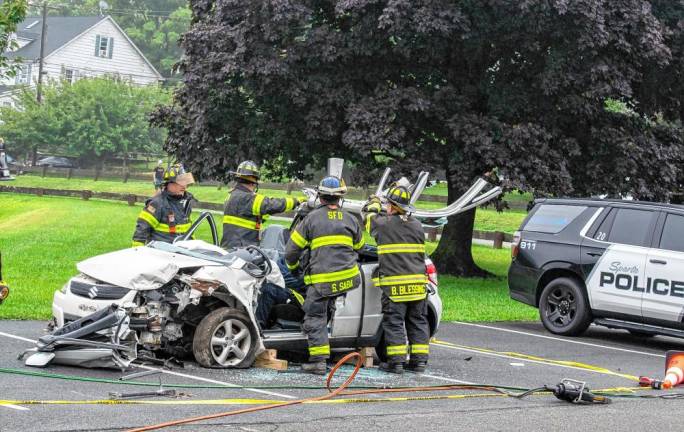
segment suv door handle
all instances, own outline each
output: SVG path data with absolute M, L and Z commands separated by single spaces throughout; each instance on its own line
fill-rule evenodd
M 663 260 L 653 259 L 649 259 L 650 263 L 664 265 L 668 264 L 667 263 L 667 262 Z
M 587 255 L 594 257 L 597 257 L 602 255 L 604 253 L 602 252 L 587 252 Z

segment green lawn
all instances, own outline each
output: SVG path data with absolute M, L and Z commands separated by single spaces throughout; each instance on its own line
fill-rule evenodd
M 96 182 L 91 179 L 75 178 L 68 180 L 66 178 L 48 177 L 43 178 L 39 176 L 29 175 L 17 176 L 17 180 L 8 184 L 16 186 L 77 190 L 88 190 L 100 192 L 127 193 L 142 195 L 148 195 L 154 192 L 152 182 L 134 180 L 124 183 L 120 180 L 100 180 Z M 511 233 L 517 230 L 525 216 L 526 212 L 519 210 L 512 210 L 501 212 L 488 208 L 481 208 L 476 211 L 475 229 L 482 231 L 500 231 Z M 214 186 L 206 186 L 192 185 L 191 190 L 198 200 L 207 202 L 222 203 L 227 198 L 228 189 L 224 187 L 220 190 Z M 287 196 L 286 191 L 269 189 L 261 189 L 262 193 L 269 196 L 280 197 Z M 444 207 L 443 203 L 418 201 L 418 206 L 422 208 L 437 208 Z M 304 196 L 299 192 L 295 192 L 293 196 Z
M 44 197 L 16 194 L 0 194 L 0 250 L 3 255 L 3 275 L 11 288 L 11 295 L 0 308 L 0 318 L 29 319 L 48 319 L 51 315 L 50 307 L 53 293 L 77 272 L 75 264 L 79 261 L 98 254 L 129 247 L 139 207 L 131 207 L 124 203 L 96 200 L 84 201 L 76 198 Z M 467 279 L 442 276 L 440 280 L 440 291 L 444 304 L 444 319 L 474 321 L 535 319 L 535 310 L 508 299 L 505 276 L 510 257 L 508 250 L 494 250 L 488 247 L 474 246 L 473 251 L 476 261 L 483 267 L 497 275 L 496 279 Z M 209 234 L 207 229 L 199 234 L 200 238 L 209 239 Z M 433 251 L 436 243 L 429 243 L 428 250 Z

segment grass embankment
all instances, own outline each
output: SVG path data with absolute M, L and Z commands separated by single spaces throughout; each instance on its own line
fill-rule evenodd
M 33 187 L 74 190 L 89 190 L 99 192 L 128 193 L 140 195 L 148 195 L 153 193 L 152 182 L 134 180 L 124 183 L 120 180 L 101 180 L 95 181 L 91 179 L 75 178 L 71 179 L 28 175 L 23 175 L 7 185 L 14 186 Z M 474 229 L 482 231 L 500 231 L 511 233 L 517 230 L 525 216 L 526 212 L 519 210 L 510 210 L 502 212 L 487 208 L 477 210 Z M 190 190 L 198 200 L 207 202 L 218 203 L 224 202 L 228 195 L 229 189 L 225 187 L 219 190 L 216 186 L 209 186 L 193 185 Z M 269 189 L 263 189 L 259 191 L 267 196 L 284 197 L 288 196 L 286 191 Z M 446 204 L 440 203 L 419 201 L 418 205 L 422 208 L 440 208 Z M 446 188 L 439 185 L 429 189 L 441 190 Z M 293 192 L 293 196 L 304 196 L 299 192 Z M 512 194 L 509 196 L 521 196 L 518 194 Z
M 123 203 L 96 200 L 84 201 L 74 198 L 42 197 L 14 194 L 2 194 L 0 209 L 0 250 L 3 255 L 3 275 L 11 288 L 11 295 L 0 308 L 0 318 L 29 319 L 46 319 L 50 317 L 53 292 L 58 289 L 72 276 L 77 273 L 75 263 L 92 256 L 129 247 L 136 218 L 141 207 L 131 207 Z M 496 250 L 481 246 L 474 246 L 473 251 L 476 262 L 499 277 L 490 280 L 440 277 L 440 292 L 445 305 L 443 319 L 472 321 L 533 319 L 536 315 L 535 310 L 510 300 L 507 291 L 505 276 L 509 260 L 509 250 Z M 209 233 L 207 229 L 198 234 L 200 238 L 209 240 Z M 437 245 L 431 242 L 427 247 L 431 252 Z

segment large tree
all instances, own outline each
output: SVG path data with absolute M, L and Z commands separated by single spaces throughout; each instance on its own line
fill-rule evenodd
M 639 90 L 649 74 L 661 74 L 673 64 L 668 35 L 676 32 L 655 17 L 648 2 L 640 0 L 471 0 L 451 1 L 373 0 L 256 2 L 192 0 L 193 22 L 191 31 L 184 36 L 184 85 L 176 94 L 174 106 L 160 110 L 154 120 L 170 128 L 167 148 L 204 176 L 225 178 L 225 168 L 243 156 L 267 161 L 275 157 L 289 161 L 282 168 L 294 174 L 309 164 L 320 165 L 327 156 L 341 155 L 363 165 L 385 160 L 409 172 L 427 168 L 443 170 L 448 181 L 449 201 L 455 200 L 476 177 L 486 174 L 509 189 L 530 190 L 536 194 L 606 194 L 665 199 L 677 183 L 682 150 L 681 127 L 668 115 L 676 97 L 653 97 L 646 106 L 639 103 Z M 470 252 L 474 211 L 452 217 L 433 256 L 441 272 L 465 275 L 485 275 L 474 263 Z M 609 101 L 626 104 L 629 110 L 606 110 Z M 668 9 L 670 15 L 681 10 L 681 4 Z

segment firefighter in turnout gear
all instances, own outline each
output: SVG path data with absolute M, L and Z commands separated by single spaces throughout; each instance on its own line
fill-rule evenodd
M 410 203 L 410 194 L 404 186 L 397 186 L 390 189 L 387 195 L 387 214 L 381 214 L 382 207 L 379 198 L 372 198 L 365 208 L 365 228 L 377 242 L 379 267 L 372 281 L 383 290 L 382 301 L 383 318 L 382 323 L 386 344 L 387 362 L 380 365 L 380 369 L 388 372 L 400 374 L 406 369 L 420 373 L 425 371 L 428 361 L 430 332 L 427 316 L 427 278 L 425 264 L 425 238 L 421 223 L 409 214 L 414 210 Z M 411 356 L 408 364 L 404 367 L 407 354 Z M 407 338 L 409 343 L 408 348 L 406 344 Z
M 161 190 L 163 187 L 165 170 L 163 166 L 163 160 L 159 160 L 157 165 L 154 170 L 153 175 L 153 181 L 155 190 Z
M 164 174 L 162 191 L 146 201 L 145 206 L 138 217 L 133 238 L 133 246 L 140 246 L 152 241 L 160 241 L 172 243 L 175 238 L 187 232 L 191 226 L 191 216 L 193 196 L 185 190 L 189 185 L 194 183 L 193 173 L 186 172 L 179 163 L 168 168 Z
M 326 360 L 330 355 L 327 325 L 329 318 L 334 314 L 336 297 L 358 287 L 361 279 L 356 251 L 364 245 L 363 230 L 355 217 L 340 207 L 340 200 L 347 190 L 343 180 L 336 177 L 326 177 L 319 183 L 318 192 L 320 205 L 309 213 L 294 229 L 286 246 L 285 259 L 288 268 L 294 273 L 304 271 L 304 281 L 307 286 L 303 308 L 305 315 L 303 322 L 303 329 L 308 338 L 309 362 L 301 365 L 304 372 L 321 375 L 326 374 Z M 305 249 L 309 251 L 308 260 L 302 270 L 300 260 Z
M 257 193 L 260 176 L 258 167 L 253 161 L 245 161 L 240 163 L 236 171 L 229 172 L 236 178 L 237 183 L 225 204 L 223 222 L 223 233 L 221 243 L 222 248 L 227 249 L 259 244 L 259 234 L 264 216 L 293 210 L 299 204 L 306 200 L 302 198 L 270 198 Z

